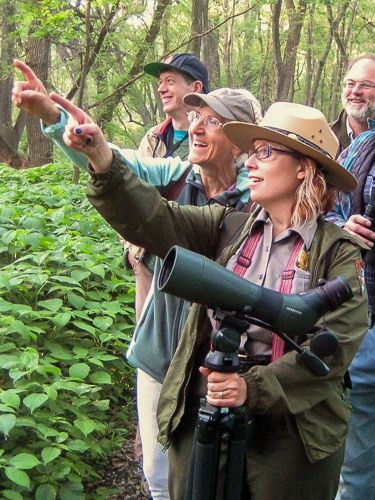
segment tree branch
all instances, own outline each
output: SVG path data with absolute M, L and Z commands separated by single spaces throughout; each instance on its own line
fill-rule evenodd
M 259 0 L 257 3 L 246 9 L 240 12 L 227 17 L 221 22 L 209 29 L 202 33 L 194 35 L 176 47 L 172 50 L 164 54 L 161 58 L 162 59 L 179 51 L 183 47 L 189 44 L 194 39 L 198 37 L 203 37 L 216 30 L 226 23 L 235 18 L 245 14 L 255 9 L 260 3 Z M 120 85 L 111 93 L 102 99 L 88 106 L 88 109 L 91 109 L 101 105 L 115 96 L 119 91 L 123 91 L 130 86 L 135 82 L 141 78 L 145 73 L 142 71 L 124 83 Z

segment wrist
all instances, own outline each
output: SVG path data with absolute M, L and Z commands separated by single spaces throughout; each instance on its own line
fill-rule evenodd
M 60 120 L 60 111 L 54 104 L 49 110 L 45 112 L 41 118 L 42 122 L 47 126 L 50 126 L 55 124 L 59 122 Z
M 108 147 L 103 150 L 100 155 L 96 154 L 87 155 L 89 159 L 90 164 L 89 165 L 91 170 L 95 171 L 96 173 L 100 174 L 108 172 L 113 164 L 115 157 L 113 151 Z

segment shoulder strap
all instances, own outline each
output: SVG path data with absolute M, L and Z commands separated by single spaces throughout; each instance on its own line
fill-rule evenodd
M 168 201 L 176 201 L 186 183 L 186 179 L 190 171 L 191 171 L 192 165 L 190 167 L 186 169 L 186 170 L 178 180 L 170 185 L 167 190 L 165 197 Z
M 188 136 L 188 132 L 186 132 L 184 136 L 180 140 L 175 143 L 173 143 L 173 136 L 171 141 L 172 143 L 172 144 L 167 146 L 167 150 L 164 156 L 162 157 L 167 158 L 173 156 L 173 154 L 187 138 Z

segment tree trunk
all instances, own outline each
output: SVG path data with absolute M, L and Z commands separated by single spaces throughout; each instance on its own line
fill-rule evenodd
M 39 121 L 31 115 L 27 113 L 26 120 L 26 126 L 28 147 L 30 162 L 30 167 L 40 166 L 49 163 L 53 162 L 53 150 L 52 141 L 46 138 L 42 132 Z M 46 37 L 42 38 L 35 38 L 34 33 L 38 21 L 33 21 L 29 33 L 29 38 L 26 50 L 26 62 L 38 76 L 46 86 L 49 72 L 50 62 L 50 50 L 51 48 L 50 39 Z
M 306 0 L 300 0 L 296 8 L 292 0 L 285 0 L 287 11 L 289 26 L 284 52 L 284 57 L 282 57 L 282 51 L 280 35 L 280 23 L 282 0 L 276 0 L 272 20 L 273 33 L 274 55 L 276 75 L 275 101 L 293 101 L 294 97 L 294 80 L 297 52 L 300 40 L 304 17 L 306 10 Z
M 203 38 L 202 43 L 203 44 L 202 51 L 202 58 L 207 68 L 209 77 L 210 89 L 214 89 L 219 87 L 221 79 L 220 68 L 219 44 L 220 40 L 220 33 L 217 31 L 212 31 Z
M 226 87 L 233 87 L 232 61 L 233 41 L 233 27 L 234 19 L 230 18 L 225 25 L 224 36 L 225 41 L 224 45 L 223 64 L 226 77 Z M 230 0 L 224 0 L 223 7 L 224 12 L 228 12 L 229 15 L 233 16 L 235 9 L 234 3 L 230 4 Z
M 306 74 L 305 93 L 305 97 L 304 102 L 307 106 L 309 102 L 310 102 L 314 68 L 313 50 L 314 36 L 314 21 L 315 7 L 315 3 L 310 4 L 308 11 L 309 11 L 309 18 L 307 28 L 307 43 L 306 66 Z
M 318 67 L 315 72 L 315 78 L 312 87 L 311 96 L 308 105 L 313 107 L 316 105 L 318 89 L 320 85 L 322 78 L 322 74 L 324 66 L 325 68 L 326 61 L 331 50 L 334 34 L 338 29 L 346 13 L 348 7 L 349 1 L 347 1 L 339 7 L 335 19 L 333 16 L 331 5 L 327 4 L 327 15 L 330 26 L 330 30 L 323 53 L 318 63 Z
M 208 0 L 192 0 L 191 28 L 191 37 L 192 39 L 189 46 L 189 52 L 199 58 L 201 57 L 202 38 L 201 35 L 207 29 L 208 23 Z
M 344 21 L 339 25 L 339 29 L 334 32 L 334 37 L 337 46 L 336 65 L 336 71 L 334 72 L 332 86 L 332 94 L 329 105 L 327 118 L 331 121 L 335 119 L 337 116 L 341 107 L 341 102 L 342 82 L 348 62 L 348 55 L 350 52 L 349 42 L 351 38 L 351 31 L 356 19 L 358 8 L 358 0 L 354 0 L 349 6 L 349 12 L 351 12 L 347 26 Z
M 3 139 L 2 144 L 5 144 L 16 152 L 20 141 L 25 124 L 25 113 L 19 113 L 14 126 L 12 117 L 13 109 L 11 101 L 11 94 L 13 86 L 13 62 L 15 55 L 15 47 L 13 35 L 14 35 L 16 28 L 13 22 L 8 20 L 12 20 L 15 13 L 15 4 L 10 2 L 0 4 L 0 15 L 2 19 L 2 26 L 0 39 L 1 41 L 0 67 L 0 135 Z M 0 155 L 4 158 L 8 155 L 4 153 Z
M 23 155 L 19 154 L 18 151 L 13 148 L 6 142 L 4 138 L 0 134 L 0 163 L 6 163 L 11 167 L 18 170 L 23 169 L 29 168 L 30 164 L 28 158 Z

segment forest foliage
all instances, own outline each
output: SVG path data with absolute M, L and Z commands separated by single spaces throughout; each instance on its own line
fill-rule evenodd
M 56 165 L 15 172 L 5 166 L 0 167 L 2 182 L 0 186 L 0 337 L 0 483 L 1 497 L 16 500 L 32 498 L 47 500 L 57 498 L 69 500 L 84 498 L 83 492 L 100 477 L 101 466 L 121 445 L 131 430 L 133 395 L 133 370 L 124 362 L 123 355 L 133 331 L 134 321 L 134 278 L 124 269 L 121 249 L 116 235 L 86 200 L 84 184 L 71 185 L 71 166 Z M 90 498 L 108 498 L 108 491 L 100 497 L 99 493 Z

